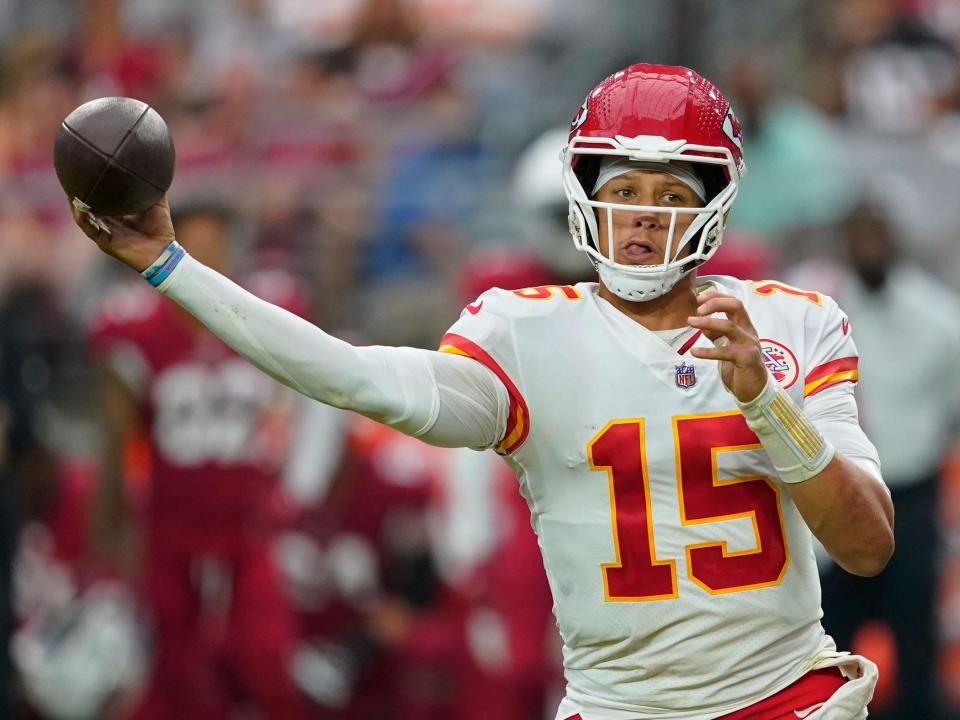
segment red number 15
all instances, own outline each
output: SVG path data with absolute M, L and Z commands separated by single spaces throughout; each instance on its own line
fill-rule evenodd
M 768 477 L 756 476 L 719 480 L 716 460 L 720 452 L 760 449 L 760 443 L 739 412 L 721 414 L 673 417 L 673 428 L 676 453 L 676 471 L 681 525 L 688 526 L 746 517 L 752 520 L 756 543 L 753 549 L 730 552 L 725 541 L 705 542 L 685 547 L 687 573 L 691 580 L 712 595 L 778 585 L 790 563 L 777 487 Z M 610 421 L 587 445 L 591 469 L 607 471 L 610 491 L 611 518 L 616 560 L 601 565 L 607 601 L 646 601 L 677 597 L 676 560 L 656 558 L 645 447 L 643 418 Z

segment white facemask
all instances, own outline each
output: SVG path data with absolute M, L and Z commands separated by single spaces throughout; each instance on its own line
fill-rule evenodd
M 614 139 L 576 138 L 563 152 L 563 183 L 569 202 L 571 234 L 576 248 L 588 254 L 598 271 L 601 281 L 616 295 L 630 301 L 647 301 L 668 293 L 678 281 L 712 256 L 721 241 L 725 217 L 739 189 L 739 175 L 731 158 L 704 157 L 679 153 L 680 141 L 644 137 L 643 153 L 639 153 L 624 144 L 631 140 L 618 136 Z M 573 169 L 573 158 L 578 155 L 603 155 L 593 194 L 612 178 L 635 169 L 653 170 L 670 175 L 689 187 L 706 205 L 696 208 L 671 208 L 600 202 L 587 195 Z M 636 265 L 617 263 L 612 256 L 614 245 L 610 243 L 610 256 L 599 253 L 599 222 L 607 222 L 607 236 L 613 238 L 612 212 L 649 212 L 670 215 L 664 261 L 655 265 Z M 707 201 L 705 183 L 694 169 L 699 163 L 730 166 L 733 179 L 715 196 Z M 681 236 L 676 236 L 675 229 L 680 215 L 692 215 L 693 219 Z M 610 149 L 596 152 L 600 144 L 610 145 Z M 580 142 L 588 147 L 580 151 Z M 645 157 L 632 160 L 637 154 Z M 680 256 L 689 245 L 689 251 Z

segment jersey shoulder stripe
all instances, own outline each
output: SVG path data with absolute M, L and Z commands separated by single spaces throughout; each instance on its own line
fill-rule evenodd
M 518 450 L 529 434 L 529 411 L 522 394 L 504 370 L 485 350 L 475 343 L 460 335 L 448 332 L 441 340 L 439 351 L 469 357 L 483 364 L 498 377 L 507 389 L 510 400 L 510 410 L 503 438 L 496 448 L 497 452 L 508 455 Z
M 842 382 L 857 382 L 859 378 L 858 369 L 858 356 L 851 356 L 830 361 L 814 368 L 805 376 L 804 397 L 810 397 L 832 386 Z

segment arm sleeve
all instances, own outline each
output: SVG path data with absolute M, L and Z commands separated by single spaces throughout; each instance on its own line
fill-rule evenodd
M 297 316 L 256 297 L 218 273 L 187 255 L 159 288 L 254 365 L 286 385 L 325 404 L 354 411 L 430 443 L 440 446 L 486 448 L 497 444 L 505 429 L 509 402 L 505 388 L 491 371 L 467 358 L 421 349 L 376 346 L 356 347 L 330 335 Z

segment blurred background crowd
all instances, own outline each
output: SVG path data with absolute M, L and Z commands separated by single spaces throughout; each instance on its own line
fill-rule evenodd
M 83 101 L 106 95 L 137 96 L 161 111 L 176 142 L 177 168 L 170 199 L 183 245 L 259 294 L 354 342 L 434 346 L 465 304 L 490 286 L 519 287 L 591 279 L 591 269 L 569 242 L 558 158 L 570 119 L 593 84 L 614 70 L 637 61 L 690 65 L 730 97 L 743 125 L 748 170 L 722 248 L 706 271 L 755 279 L 772 277 L 835 296 L 848 313 L 862 356 L 859 396 L 863 424 L 878 446 L 898 512 L 895 564 L 876 581 L 853 580 L 823 561 L 825 627 L 840 643 L 876 658 L 883 673 L 871 716 L 909 720 L 960 718 L 960 377 L 953 367 L 960 341 L 960 2 L 945 0 L 189 0 L 0 0 L 0 649 L 0 718 L 445 718 L 551 718 L 562 691 L 558 643 L 535 539 L 507 468 L 493 454 L 434 450 L 364 420 L 299 400 L 249 369 L 125 269 L 108 261 L 74 227 L 52 168 L 51 147 L 61 119 Z

